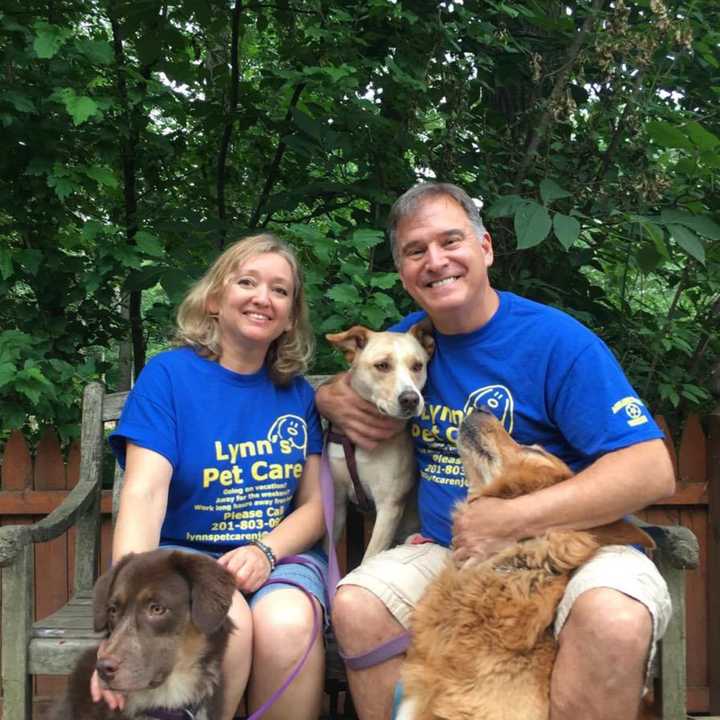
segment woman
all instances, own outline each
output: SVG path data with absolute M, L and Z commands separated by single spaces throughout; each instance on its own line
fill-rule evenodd
M 324 533 L 319 474 L 321 432 L 312 389 L 300 376 L 312 352 L 312 341 L 299 266 L 289 247 L 272 235 L 266 234 L 243 239 L 226 250 L 190 291 L 178 310 L 178 336 L 180 347 L 157 355 L 146 365 L 126 403 L 120 422 L 109 441 L 126 473 L 113 541 L 113 562 L 129 552 L 140 552 L 163 546 L 211 554 L 235 576 L 237 591 L 229 614 L 235 624 L 223 665 L 225 702 L 222 720 L 232 720 L 247 685 L 250 710 L 255 709 L 280 686 L 312 640 L 313 609 L 304 592 L 293 586 L 273 584 L 258 591 L 268 578 L 289 578 L 307 588 L 325 611 L 323 579 L 303 564 L 274 565 L 284 557 L 305 552 L 325 572 L 325 554 L 314 548 Z M 323 641 L 318 637 L 299 675 L 266 714 L 266 718 L 317 718 L 320 711 L 324 665 Z M 96 702 L 102 696 L 112 708 L 124 703 L 120 694 L 101 689 L 95 675 L 90 688 Z

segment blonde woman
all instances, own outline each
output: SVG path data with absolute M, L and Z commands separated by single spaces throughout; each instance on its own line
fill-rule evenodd
M 287 556 L 305 553 L 325 572 L 327 559 L 316 546 L 324 531 L 319 475 L 321 432 L 312 388 L 301 376 L 313 350 L 300 269 L 289 247 L 269 233 L 243 239 L 227 249 L 189 292 L 178 311 L 178 347 L 155 356 L 141 372 L 110 443 L 126 473 L 113 542 L 113 561 L 128 553 L 165 547 L 212 555 L 234 575 L 237 588 L 230 613 L 235 625 L 223 664 L 225 704 L 221 720 L 232 720 L 247 687 L 250 711 L 263 704 L 281 684 L 312 641 L 313 609 L 300 588 L 276 583 L 258 590 L 269 577 L 301 583 L 325 612 L 323 579 L 303 564 L 275 564 Z M 266 714 L 266 718 L 316 719 L 320 713 L 324 659 L 322 639 L 317 639 L 299 675 Z M 123 694 L 105 689 L 96 674 L 91 684 L 92 697 L 116 708 L 124 704 Z

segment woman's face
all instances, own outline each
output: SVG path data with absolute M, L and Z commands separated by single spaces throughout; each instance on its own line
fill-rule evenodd
M 239 349 L 247 349 L 267 351 L 271 343 L 292 326 L 292 313 L 294 289 L 293 271 L 287 260 L 279 254 L 270 252 L 255 255 L 241 265 L 231 274 L 220 297 L 209 301 L 208 306 L 210 312 L 217 313 L 220 332 L 220 342 L 225 351 L 231 345 Z

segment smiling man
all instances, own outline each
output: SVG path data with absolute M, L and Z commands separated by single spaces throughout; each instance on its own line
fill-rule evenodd
M 471 198 L 455 185 L 423 182 L 406 192 L 390 210 L 389 231 L 393 254 L 404 287 L 424 311 L 407 317 L 395 329 L 404 330 L 426 314 L 434 321 L 436 346 L 425 390 L 426 410 L 411 422 L 419 474 L 418 508 L 421 522 L 420 537 L 376 556 L 341 580 L 332 617 L 337 637 L 345 655 L 361 656 L 407 629 L 418 598 L 452 552 L 455 559 L 483 558 L 520 539 L 538 535 L 551 528 L 589 528 L 615 520 L 674 492 L 673 469 L 660 432 L 610 351 L 598 337 L 565 313 L 492 287 L 487 273 L 493 262 L 492 241 Z M 635 548 L 616 546 L 603 549 L 574 576 L 559 607 L 554 628 L 560 645 L 551 688 L 551 720 L 632 718 L 637 711 L 649 663 L 671 613 L 667 588 L 651 561 Z M 563 459 L 577 474 L 571 481 L 513 500 L 482 498 L 453 518 L 453 508 L 468 492 L 455 441 L 459 420 L 480 406 L 490 409 L 520 444 L 539 444 Z M 369 448 L 400 430 L 399 425 L 356 396 L 343 373 L 317 391 L 318 409 L 360 446 Z M 397 655 L 360 669 L 348 668 L 351 691 L 361 720 L 388 719 L 403 655 Z

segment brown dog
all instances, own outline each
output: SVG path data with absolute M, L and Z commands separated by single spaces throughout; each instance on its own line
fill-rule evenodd
M 66 695 L 54 716 L 58 720 L 136 720 L 161 717 L 152 711 L 164 711 L 163 718 L 182 717 L 210 720 L 219 716 L 222 703 L 220 667 L 232 623 L 227 617 L 234 590 L 234 580 L 223 567 L 207 556 L 159 549 L 150 552 L 127 555 L 97 581 L 94 591 L 94 623 L 96 631 L 106 630 L 108 635 L 97 650 L 88 651 L 81 657 L 70 679 Z M 91 676 L 95 668 L 108 688 L 125 693 L 126 704 L 123 712 L 111 711 L 104 702 L 93 703 L 89 691 Z
M 412 641 L 403 670 L 404 699 L 396 720 L 546 720 L 549 716 L 549 684 L 557 647 L 550 626 L 572 571 L 587 561 L 601 545 L 637 543 L 653 547 L 652 539 L 633 525 L 622 521 L 587 531 L 564 530 L 547 532 L 544 536 L 522 541 L 482 562 L 469 561 L 458 567 L 452 560 L 432 583 L 412 615 Z M 478 410 L 466 417 L 460 429 L 458 444 L 469 484 L 468 503 L 481 496 L 509 498 L 536 491 L 572 477 L 572 472 L 562 461 L 537 446 L 522 446 L 515 442 L 492 414 Z

